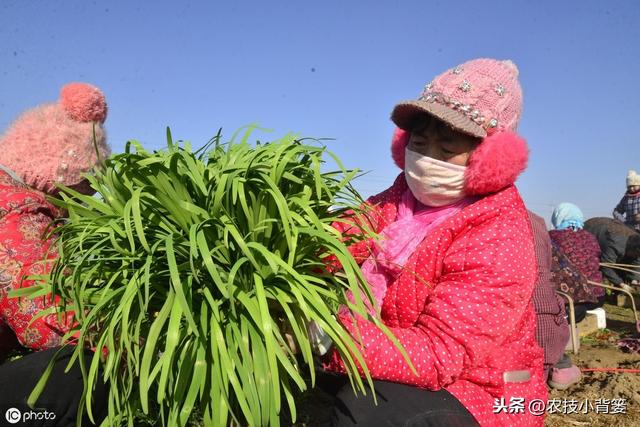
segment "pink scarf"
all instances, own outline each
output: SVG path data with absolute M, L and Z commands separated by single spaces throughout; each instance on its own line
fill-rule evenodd
M 372 254 L 362 265 L 361 270 L 371 290 L 378 307 L 381 307 L 389 284 L 392 280 L 396 278 L 409 258 L 431 230 L 448 218 L 476 200 L 468 197 L 450 205 L 439 207 L 433 207 L 425 206 L 416 199 L 408 188 L 404 193 L 399 204 L 396 220 L 383 229 L 379 241 L 373 245 Z M 350 301 L 354 302 L 353 295 L 349 292 L 347 296 Z M 373 315 L 378 315 L 370 306 L 368 311 Z

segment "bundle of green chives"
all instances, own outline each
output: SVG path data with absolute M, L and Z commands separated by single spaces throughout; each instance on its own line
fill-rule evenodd
M 150 152 L 134 141 L 128 142 L 124 153 L 106 158 L 103 168 L 88 178 L 98 197 L 83 196 L 67 188 L 58 205 L 69 212 L 68 220 L 55 229 L 60 256 L 42 288 L 30 291 L 58 295 L 64 310 L 73 311 L 76 325 L 67 335 L 97 350 L 91 360 L 83 360 L 81 346 L 77 346 L 72 363 L 80 363 L 85 376 L 84 409 L 90 412 L 93 386 L 101 374 L 109 386 L 107 425 L 133 424 L 139 415 L 157 419 L 164 425 L 183 426 L 196 417 L 205 425 L 278 425 L 285 404 L 292 417 L 296 418 L 295 397 L 314 383 L 314 360 L 305 324 L 314 319 L 330 336 L 343 358 L 354 389 L 363 391 L 371 380 L 355 338 L 348 334 L 332 316 L 339 304 L 349 304 L 345 296 L 347 290 L 357 297 L 351 311 L 368 318 L 363 299 L 372 299 L 357 264 L 347 249 L 349 243 L 331 227 L 349 210 L 360 216 L 362 201 L 350 184 L 357 172 L 347 170 L 322 145 L 290 135 L 266 144 L 248 144 L 252 129 L 224 144 L 219 133 L 204 147 L 194 152 L 188 144 L 174 143 L 167 130 L 167 149 Z M 324 265 L 328 256 L 342 264 L 343 274 L 329 273 Z M 335 172 L 322 172 L 327 155 L 338 165 Z M 288 330 L 299 351 L 297 357 L 290 349 L 283 331 Z M 46 374 L 32 395 L 33 402 L 44 384 Z M 357 373 L 360 366 L 366 381 Z

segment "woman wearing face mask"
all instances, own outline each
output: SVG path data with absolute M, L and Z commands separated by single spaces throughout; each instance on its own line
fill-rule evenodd
M 485 425 L 520 426 L 543 425 L 543 417 L 529 411 L 529 403 L 546 402 L 542 352 L 535 339 L 536 320 L 531 298 L 536 276 L 535 254 L 527 211 L 513 182 L 526 166 L 528 151 L 525 141 L 514 133 L 521 112 L 522 98 L 516 66 L 512 62 L 478 58 L 444 72 L 427 85 L 418 99 L 397 104 L 390 117 L 398 127 L 392 142 L 393 161 L 403 170 L 389 189 L 368 200 L 374 212 L 371 225 L 382 237 L 379 243 L 360 243 L 352 248 L 353 255 L 363 260 L 362 270 L 377 302 L 376 312 L 405 348 L 416 370 L 415 374 L 392 343 L 372 323 L 341 310 L 338 315 L 345 328 L 362 342 L 362 351 L 376 386 L 377 406 L 370 396 L 355 396 L 349 385 L 335 391 L 336 399 L 331 425 L 373 425 L 450 426 Z M 325 356 L 325 369 L 342 374 L 345 368 L 338 352 L 320 339 L 322 349 L 330 347 Z M 357 226 L 338 226 L 343 234 L 358 233 Z

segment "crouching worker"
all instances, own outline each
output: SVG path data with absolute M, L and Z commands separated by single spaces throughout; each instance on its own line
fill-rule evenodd
M 629 291 L 634 291 L 633 285 L 638 285 L 640 281 L 640 233 L 617 220 L 611 218 L 599 217 L 590 219 L 585 222 L 584 229 L 593 234 L 596 238 L 601 250 L 600 261 L 605 264 L 601 268 L 602 275 L 613 285 Z M 610 264 L 619 264 L 626 265 L 629 271 L 620 269 Z
M 38 313 L 53 306 L 53 301 L 43 298 L 12 298 L 7 295 L 10 291 L 34 285 L 28 276 L 47 273 L 56 256 L 52 240 L 43 240 L 44 235 L 52 221 L 63 217 L 63 213 L 47 200 L 47 196 L 57 196 L 59 192 L 56 184 L 62 184 L 84 194 L 93 194 L 92 190 L 83 174 L 91 171 L 99 161 L 97 151 L 103 160 L 109 153 L 102 124 L 106 117 L 107 109 L 104 97 L 100 90 L 88 84 L 72 83 L 62 88 L 60 102 L 53 104 L 45 104 L 28 111 L 18 118 L 0 138 L 0 331 L 1 347 L 5 357 L 12 347 L 34 352 L 16 360 L 0 365 L 0 411 L 3 415 L 11 407 L 25 414 L 32 410 L 45 411 L 50 415 L 34 421 L 29 425 L 74 425 L 83 387 L 82 375 L 76 363 L 69 373 L 64 373 L 72 351 L 70 347 L 59 352 L 63 336 L 68 327 L 64 320 L 58 323 L 58 314 L 36 317 Z M 27 398 L 55 354 L 58 354 L 48 383 L 33 409 L 27 406 Z M 96 405 L 93 413 L 98 421 L 105 404 L 106 390 L 101 386 L 95 391 Z
M 405 348 L 418 374 L 414 374 L 394 344 L 372 323 L 340 311 L 339 317 L 344 327 L 361 340 L 363 355 L 376 386 L 377 406 L 370 396 L 355 396 L 349 384 L 338 390 L 330 424 L 338 426 L 362 425 L 417 426 L 542 426 L 544 419 L 528 411 L 529 402 L 547 399 L 542 352 L 535 339 L 536 319 L 531 297 L 536 279 L 536 259 L 527 211 L 513 182 L 526 166 L 528 151 L 525 141 L 514 133 L 523 107 L 517 67 L 511 62 L 479 58 L 443 72 L 427 85 L 418 99 L 399 103 L 390 116 L 398 128 L 391 146 L 394 161 L 403 171 L 388 190 L 367 200 L 374 211 L 372 228 L 383 236 L 375 251 L 355 244 L 356 259 L 371 253 L 361 267 L 381 310 L 379 316 Z M 325 369 L 343 374 L 344 364 L 334 347 L 325 356 Z M 340 225 L 342 233 L 355 233 L 357 228 Z

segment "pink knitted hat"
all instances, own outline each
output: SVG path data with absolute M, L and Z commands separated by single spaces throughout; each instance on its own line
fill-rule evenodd
M 93 131 L 95 123 L 95 138 L 101 160 L 110 154 L 103 125 L 107 114 L 107 107 L 103 93 L 97 87 L 84 83 L 69 83 L 62 88 L 59 102 L 55 104 L 44 104 L 22 113 L 0 138 L 0 164 L 13 171 L 29 186 L 51 194 L 58 193 L 54 183 L 60 183 L 67 186 L 75 186 L 83 181 L 83 174 L 90 171 L 97 163 L 97 158 Z
M 416 117 L 421 114 L 430 114 L 460 131 L 483 139 L 470 157 L 465 174 L 464 190 L 466 195 L 481 195 L 493 193 L 514 183 L 521 172 L 526 168 L 528 160 L 528 148 L 525 140 L 515 133 L 522 109 L 522 92 L 517 79 L 518 73 L 517 67 L 510 61 L 502 61 L 491 59 L 475 59 L 467 62 L 440 75 L 427 85 L 418 100 L 402 102 L 395 107 L 392 114 L 392 119 L 398 127 L 394 133 L 391 145 L 393 161 L 404 170 L 404 158 L 405 148 L 409 141 L 411 127 Z
M 497 130 L 516 130 L 522 107 L 522 93 L 518 80 L 518 70 L 514 63 L 508 60 L 504 61 L 492 59 L 475 59 L 453 68 L 441 74 L 426 85 L 418 99 L 402 102 L 395 106 L 391 118 L 400 129 L 410 130 L 416 115 L 428 113 L 447 123 L 454 128 L 470 135 L 482 138 Z

